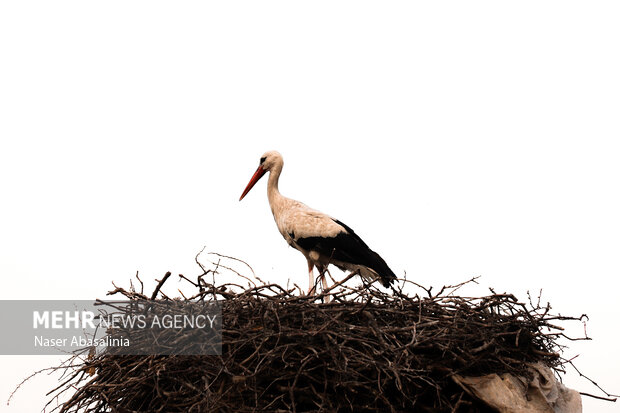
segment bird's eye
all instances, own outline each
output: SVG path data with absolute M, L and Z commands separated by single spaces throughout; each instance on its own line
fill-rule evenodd
M 260 160 L 260 164 L 263 164 L 265 162 L 266 158 L 267 157 L 262 157 Z

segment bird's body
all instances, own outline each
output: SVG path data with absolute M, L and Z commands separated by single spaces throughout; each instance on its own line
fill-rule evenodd
M 244 197 L 259 179 L 268 171 L 270 172 L 267 188 L 268 200 L 278 229 L 289 245 L 297 249 L 305 256 L 308 263 L 310 282 L 309 292 L 314 291 L 314 278 L 312 272 L 313 267 L 317 267 L 325 290 L 326 284 L 324 273 L 330 263 L 343 270 L 357 271 L 359 275 L 368 280 L 380 279 L 383 285 L 387 287 L 396 277 L 381 257 L 367 246 L 364 242 L 350 227 L 322 212 L 315 210 L 300 202 L 281 195 L 278 188 L 278 181 L 283 165 L 283 159 L 278 152 L 272 151 L 264 154 L 256 172 L 248 184 L 240 199 Z

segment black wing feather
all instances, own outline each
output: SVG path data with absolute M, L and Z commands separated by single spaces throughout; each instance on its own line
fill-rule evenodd
M 396 279 L 395 275 L 385 262 L 377 253 L 370 249 L 367 245 L 350 227 L 338 220 L 333 220 L 344 228 L 347 232 L 342 232 L 333 237 L 312 237 L 300 238 L 295 241 L 299 246 L 309 251 L 315 251 L 324 256 L 330 257 L 335 260 L 368 267 L 372 269 L 378 273 L 384 286 L 388 287 L 392 281 Z

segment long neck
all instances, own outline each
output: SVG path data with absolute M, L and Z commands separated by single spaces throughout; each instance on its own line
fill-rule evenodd
M 283 196 L 279 193 L 278 184 L 279 179 L 282 169 L 282 165 L 276 165 L 270 172 L 267 187 L 267 192 L 269 203 L 271 207 L 272 213 L 276 214 L 275 210 L 279 204 L 281 204 Z

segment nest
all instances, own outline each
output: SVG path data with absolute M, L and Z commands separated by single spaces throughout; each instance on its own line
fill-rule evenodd
M 330 290 L 331 302 L 325 302 L 326 293 L 312 298 L 301 294 L 299 289 L 264 283 L 216 285 L 205 281 L 208 270 L 194 281 L 182 276 L 194 294 L 184 300 L 221 300 L 223 319 L 222 355 L 216 356 L 121 356 L 104 353 L 86 358 L 76 358 L 65 381 L 51 393 L 57 398 L 67 391 L 75 391 L 66 401 L 55 408 L 61 412 L 166 412 L 343 411 L 362 412 L 387 411 L 480 412 L 489 410 L 462 390 L 451 377 L 458 375 L 474 376 L 495 373 L 527 374 L 527 364 L 541 362 L 557 372 L 562 371 L 561 346 L 556 342 L 563 330 L 554 324 L 559 319 L 579 319 L 549 315 L 549 305 L 541 307 L 539 303 L 522 303 L 510 294 L 492 294 L 475 298 L 456 295 L 456 291 L 466 283 L 443 288 L 436 293 L 418 286 L 421 295 L 408 295 L 400 288 L 387 292 L 368 285 L 347 288 L 341 282 Z M 132 299 L 167 299 L 160 289 L 171 274 L 167 273 L 150 296 L 145 295 L 143 284 L 140 290 L 117 288 L 111 292 Z M 400 280 L 400 286 L 414 283 Z

